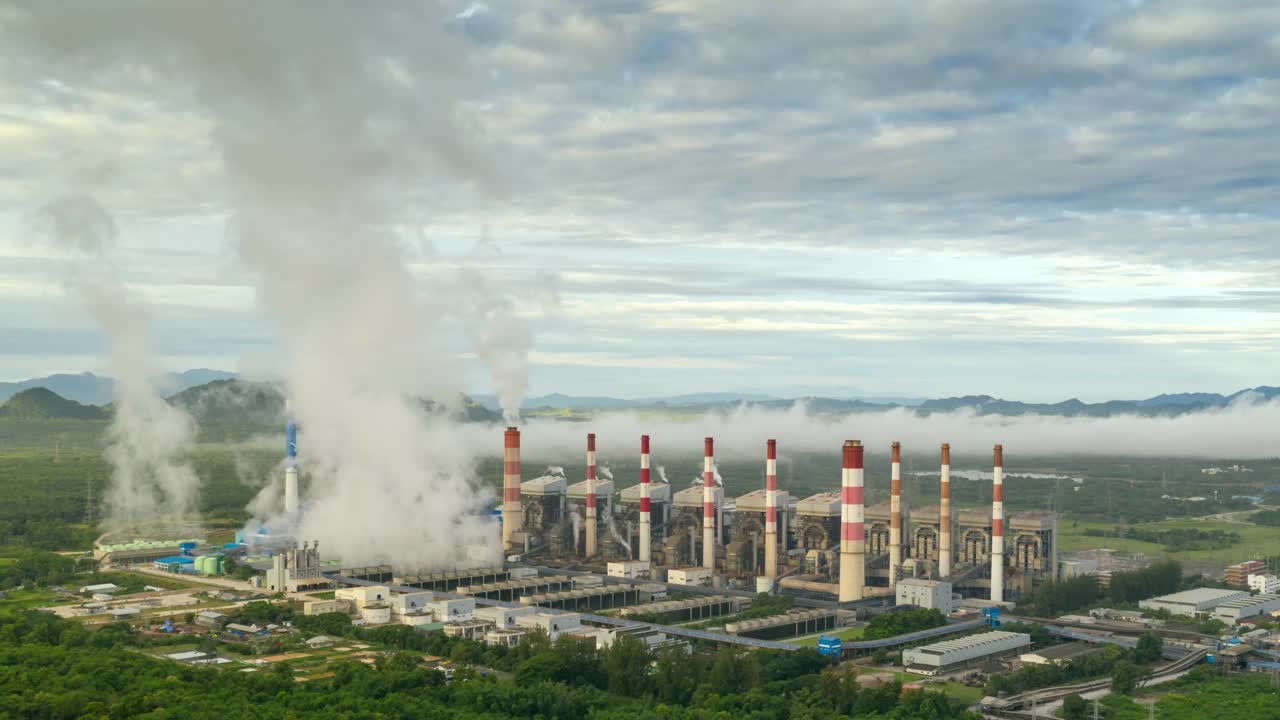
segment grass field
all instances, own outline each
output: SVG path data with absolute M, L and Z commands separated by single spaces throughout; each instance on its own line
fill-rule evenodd
M 939 684 L 929 677 L 905 672 L 882 670 L 886 672 L 893 672 L 902 683 L 917 682 L 925 683 L 925 688 L 936 689 L 941 688 L 949 697 L 968 704 L 974 704 L 985 695 L 983 688 L 969 687 L 960 683 L 952 681 L 947 681 Z
M 1199 550 L 1168 553 L 1162 545 L 1126 538 L 1089 536 L 1084 533 L 1088 528 L 1114 532 L 1115 526 L 1103 522 L 1077 521 L 1066 518 L 1059 523 L 1061 552 L 1068 552 L 1106 548 L 1127 552 L 1143 553 L 1153 557 L 1168 557 L 1185 562 L 1207 563 L 1225 565 L 1253 558 L 1260 553 L 1266 554 L 1280 545 L 1280 529 L 1214 519 L 1187 518 L 1142 524 L 1134 527 L 1151 530 L 1163 530 L 1185 528 L 1204 530 L 1223 530 L 1238 533 L 1242 542 L 1230 547 L 1212 550 Z

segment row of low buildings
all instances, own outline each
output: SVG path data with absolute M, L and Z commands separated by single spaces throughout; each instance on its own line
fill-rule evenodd
M 1205 619 L 1215 618 L 1230 626 L 1235 626 L 1241 622 L 1253 618 L 1270 620 L 1275 614 L 1280 613 L 1280 595 L 1274 594 L 1251 595 L 1249 591 L 1211 588 L 1198 588 L 1140 601 L 1139 606 L 1144 610 L 1165 611 L 1171 614 Z

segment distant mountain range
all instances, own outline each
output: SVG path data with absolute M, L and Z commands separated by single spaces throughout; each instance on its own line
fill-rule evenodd
M 981 415 L 1044 415 L 1104 417 L 1115 414 L 1174 415 L 1226 406 L 1248 394 L 1267 401 L 1280 395 L 1280 387 L 1262 386 L 1230 394 L 1204 393 L 1165 394 L 1143 400 L 1117 400 L 1089 404 L 1074 398 L 1056 403 L 1027 403 L 980 395 L 899 402 L 876 402 L 885 398 L 846 399 L 823 397 L 783 398 L 762 394 L 740 393 L 703 393 L 640 399 L 554 394 L 527 398 L 522 407 L 528 412 L 562 409 L 587 413 L 614 410 L 674 410 L 689 412 L 730 409 L 743 406 L 787 410 L 802 402 L 811 413 L 834 415 L 910 408 L 921 414 L 969 409 Z M 237 380 L 234 373 L 203 368 L 165 375 L 158 380 L 159 389 L 176 405 L 184 408 L 202 423 L 264 424 L 278 422 L 283 415 L 284 398 L 278 383 Z M 20 419 L 102 419 L 110 416 L 112 378 L 87 373 L 54 375 L 15 383 L 0 383 L 0 417 Z M 502 420 L 495 396 L 460 397 L 466 421 L 495 422 Z M 424 408 L 432 410 L 437 403 L 423 399 Z
M 40 387 L 53 391 L 63 398 L 87 405 L 106 405 L 112 401 L 114 381 L 111 377 L 86 372 L 77 374 L 58 374 L 16 382 L 0 382 L 0 403 L 24 390 Z M 217 380 L 234 378 L 237 374 L 224 371 L 205 369 L 193 369 L 178 373 L 168 373 L 156 378 L 156 385 L 161 394 L 168 395 Z

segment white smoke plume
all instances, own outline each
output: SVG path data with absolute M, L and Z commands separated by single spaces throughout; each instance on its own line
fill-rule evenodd
M 602 463 L 597 465 L 597 475 L 607 481 L 613 481 L 613 473 L 607 464 Z
M 561 477 L 565 477 L 565 469 L 561 466 L 557 466 L 553 465 L 547 467 L 546 472 L 549 475 L 553 475 Z
M 129 292 L 109 256 L 118 231 L 113 217 L 89 195 L 63 195 L 41 208 L 32 218 L 33 234 L 68 254 L 65 283 L 69 294 L 76 296 L 110 339 L 109 373 L 113 378 L 114 403 L 105 456 L 113 471 L 105 497 L 104 528 L 110 532 L 133 531 L 190 534 L 195 521 L 200 482 L 187 457 L 197 435 L 194 421 L 188 414 L 164 400 L 153 385 L 147 312 Z
M 490 498 L 476 488 L 476 448 L 468 447 L 449 418 L 423 413 L 417 397 L 454 399 L 462 384 L 440 328 L 447 318 L 459 318 L 491 373 L 507 414 L 515 414 L 527 383 L 526 357 L 530 339 L 514 301 L 488 284 L 456 278 L 422 287 L 404 257 L 405 237 L 424 224 L 433 203 L 447 203 L 476 189 L 503 192 L 501 176 L 490 163 L 456 98 L 470 78 L 465 54 L 445 29 L 445 17 L 434 3 L 382 5 L 375 10 L 348 3 L 268 3 L 248 11 L 233 3 L 175 3 L 162 0 L 78 5 L 36 3 L 14 11 L 7 20 L 13 43 L 49 56 L 47 71 L 112 89 L 112 83 L 144 76 L 159 101 L 187 104 L 210 125 L 210 142 L 220 156 L 230 210 L 229 230 L 241 262 L 256 278 L 258 304 L 277 329 L 285 354 L 286 382 L 299 424 L 307 430 L 298 458 L 312 481 L 297 537 L 322 541 L 326 557 L 352 563 L 388 561 L 424 569 L 474 561 L 476 545 L 498 558 L 498 529 L 481 512 Z M 463 284 L 469 292 L 459 298 L 450 293 Z
M 629 452 L 639 435 L 647 434 L 671 455 L 701 456 L 703 436 L 715 437 L 718 459 L 762 458 L 766 439 L 777 438 L 781 455 L 786 452 L 830 452 L 837 463 L 844 439 L 860 439 L 871 456 L 888 454 L 892 441 L 902 441 L 904 453 L 936 457 L 940 442 L 951 442 L 953 456 L 972 459 L 978 465 L 989 462 L 994 443 L 1005 445 L 1006 472 L 1016 469 L 1019 456 L 1089 455 L 1098 456 L 1256 459 L 1280 455 L 1272 429 L 1280 425 L 1280 399 L 1263 402 L 1244 396 L 1227 407 L 1168 417 L 1117 415 L 1109 417 L 1015 416 L 980 415 L 968 410 L 920 416 L 908 409 L 830 416 L 810 414 L 802 404 L 785 410 L 750 407 L 686 417 L 651 417 L 629 412 L 599 414 L 591 420 L 600 452 Z M 532 455 L 575 454 L 581 442 L 578 425 L 537 419 L 524 425 L 524 452 Z M 475 425 L 467 427 L 471 444 L 489 449 L 495 444 L 496 430 L 491 426 Z M 657 466 L 659 476 L 665 480 L 664 466 Z

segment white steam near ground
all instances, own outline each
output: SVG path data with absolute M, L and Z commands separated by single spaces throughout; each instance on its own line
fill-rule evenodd
M 149 362 L 150 339 L 147 312 L 126 287 L 108 255 L 117 232 L 113 217 L 88 195 L 65 195 L 53 200 L 32 216 L 32 236 L 67 254 L 64 282 L 68 294 L 78 299 L 108 337 L 110 345 L 109 370 L 113 383 L 113 411 L 105 456 L 112 469 L 111 480 L 105 498 L 104 528 L 109 532 L 156 531 L 186 535 L 191 533 L 197 508 L 200 482 L 187 457 L 196 437 L 195 423 L 187 413 L 163 400 L 153 383 L 154 371 Z

